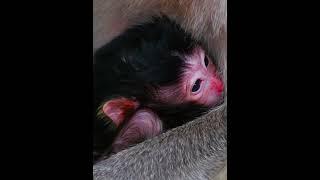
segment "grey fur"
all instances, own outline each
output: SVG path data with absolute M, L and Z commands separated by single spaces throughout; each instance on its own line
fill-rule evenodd
M 224 166 L 226 161 L 227 133 L 227 121 L 226 106 L 223 105 L 206 116 L 195 120 L 185 125 L 153 138 L 126 150 L 120 152 L 107 159 L 100 162 L 93 166 L 93 175 L 95 180 L 104 180 L 108 179 L 123 180 L 127 179 L 138 180 L 157 179 L 161 180 L 176 179 L 209 179 L 213 177 L 213 174 L 217 174 Z

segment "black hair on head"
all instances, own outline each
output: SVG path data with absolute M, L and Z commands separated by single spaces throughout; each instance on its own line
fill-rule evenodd
M 150 85 L 154 87 L 175 84 L 180 78 L 185 62 L 178 54 L 189 54 L 194 49 L 196 42 L 192 39 L 190 34 L 186 32 L 176 23 L 165 16 L 154 17 L 151 22 L 134 26 L 95 52 L 94 59 L 94 82 L 96 102 L 102 102 L 105 94 L 119 95 L 131 97 L 132 96 L 137 98 L 142 102 L 147 94 L 146 85 Z
M 183 124 L 202 114 L 209 109 L 192 103 L 177 105 L 170 105 L 159 102 L 152 102 L 154 99 L 153 94 L 157 95 L 157 87 L 169 86 L 180 83 L 181 76 L 187 65 L 184 55 L 190 54 L 199 43 L 192 39 L 191 35 L 185 31 L 176 23 L 165 16 L 151 18 L 152 21 L 139 25 L 134 26 L 124 32 L 113 40 L 97 50 L 94 55 L 94 109 L 98 111 L 93 113 L 94 117 L 94 148 L 95 152 L 94 159 L 98 158 L 108 145 L 110 145 L 117 132 L 117 128 L 109 121 L 105 120 L 106 117 L 99 116 L 101 105 L 107 100 L 118 97 L 136 98 L 142 105 L 150 108 L 157 113 L 165 125 L 164 129 L 176 127 Z M 179 89 L 175 89 L 173 94 L 179 94 Z

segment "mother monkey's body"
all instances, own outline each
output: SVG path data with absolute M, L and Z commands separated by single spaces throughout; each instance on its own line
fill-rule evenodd
M 119 153 L 112 157 L 93 166 L 94 179 L 126 179 L 130 178 L 143 179 L 209 179 L 216 176 L 226 164 L 227 150 L 226 144 L 227 135 L 226 104 L 225 104 L 203 117 L 185 125 Z M 226 89 L 226 47 L 227 43 L 226 24 L 226 0 L 178 0 L 174 1 L 168 0 L 94 0 L 94 36 L 93 49 L 95 50 L 126 30 L 129 26 L 147 21 L 153 16 L 161 13 L 166 15 L 180 23 L 183 28 L 192 33 L 194 37 L 202 42 L 206 46 L 207 50 L 217 61 L 218 67 L 223 73 L 224 83 Z M 225 170 L 222 177 L 226 178 Z

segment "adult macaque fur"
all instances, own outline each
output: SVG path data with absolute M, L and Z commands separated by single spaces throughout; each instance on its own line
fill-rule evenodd
M 227 122 L 226 106 L 224 105 L 209 113 L 207 116 L 199 118 L 180 127 L 148 140 L 133 147 L 122 151 L 109 158 L 94 165 L 93 170 L 93 175 L 95 180 L 112 179 L 122 180 L 127 179 L 159 179 L 163 180 L 170 179 L 181 179 L 185 180 L 204 179 L 211 179 L 225 166 L 227 141 L 226 132 Z M 226 173 L 225 169 L 223 172 Z
M 93 50 L 95 50 L 111 40 L 132 25 L 145 22 L 155 15 L 165 14 L 170 18 L 178 22 L 183 28 L 192 33 L 193 37 L 201 41 L 206 49 L 214 59 L 223 77 L 225 90 L 225 103 L 221 106 L 216 108 L 206 115 L 182 126 L 172 130 L 129 149 L 123 151 L 93 166 L 93 171 L 94 179 L 177 179 L 226 179 L 227 139 L 227 118 L 226 114 L 227 86 L 227 65 L 226 67 L 227 51 L 227 0 L 177 0 L 173 1 L 169 0 L 93 0 L 94 9 L 93 22 Z

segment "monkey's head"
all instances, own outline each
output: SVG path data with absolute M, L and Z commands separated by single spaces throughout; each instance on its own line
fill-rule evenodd
M 100 49 L 95 54 L 94 75 L 95 93 L 95 108 L 100 107 L 102 113 L 111 118 L 116 124 L 120 124 L 126 116 L 140 107 L 149 107 L 161 116 L 169 116 L 173 118 L 178 114 L 182 114 L 186 117 L 190 117 L 192 112 L 199 112 L 215 105 L 221 100 L 223 88 L 223 84 L 212 60 L 205 52 L 199 43 L 192 39 L 191 35 L 184 31 L 179 25 L 165 17 L 154 18 L 152 22 L 132 27 L 124 33 Z
M 176 54 L 181 61 L 180 74 L 177 81 L 172 82 L 176 82 L 169 85 L 158 86 L 154 91 L 158 94 L 153 97 L 156 97 L 158 101 L 165 103 L 177 105 L 182 104 L 189 103 L 201 105 L 208 107 L 212 107 L 218 103 L 222 96 L 223 88 L 223 84 L 216 70 L 215 66 L 210 58 L 200 46 L 196 46 L 187 54 L 182 54 L 176 51 Z

